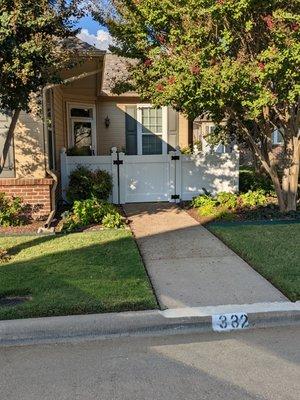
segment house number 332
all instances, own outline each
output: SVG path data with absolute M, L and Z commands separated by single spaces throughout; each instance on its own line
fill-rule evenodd
M 233 314 L 229 314 L 213 315 L 212 318 L 212 326 L 214 331 L 219 331 L 217 332 L 235 330 L 241 329 L 245 329 L 249 327 L 248 315 L 245 313 L 235 313 Z

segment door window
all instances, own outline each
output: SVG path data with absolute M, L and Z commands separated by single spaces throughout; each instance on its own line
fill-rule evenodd
M 94 107 L 89 107 L 77 105 L 69 105 L 69 110 L 71 142 L 72 146 L 82 150 L 85 154 L 94 154 L 95 150 L 95 125 L 95 111 Z

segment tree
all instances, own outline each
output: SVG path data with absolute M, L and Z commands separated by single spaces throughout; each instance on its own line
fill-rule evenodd
M 10 145 L 21 110 L 29 112 L 33 93 L 39 92 L 45 85 L 60 82 L 59 71 L 70 63 L 73 58 L 73 52 L 69 47 L 68 39 L 78 33 L 74 26 L 74 21 L 83 13 L 79 6 L 79 0 L 0 0 L 0 109 L 9 110 L 12 116 L 11 122 L 7 133 L 0 164 L 0 173 L 2 172 L 9 150 Z
M 126 85 L 138 91 L 142 98 L 149 100 L 156 105 L 170 105 L 192 119 L 207 112 L 218 126 L 214 134 L 232 134 L 245 140 L 261 161 L 262 165 L 273 181 L 281 211 L 296 210 L 299 173 L 300 136 L 299 132 L 300 114 L 300 4 L 299 0 L 135 0 L 111 0 L 112 6 L 100 19 L 100 14 L 95 11 L 95 18 L 105 24 L 115 39 L 115 45 L 110 49 L 117 54 L 140 60 L 132 70 L 132 81 Z M 278 167 L 273 153 L 271 136 L 275 129 L 279 129 L 284 139 L 283 158 L 283 167 Z M 220 125 L 220 121 L 226 121 L 225 126 Z

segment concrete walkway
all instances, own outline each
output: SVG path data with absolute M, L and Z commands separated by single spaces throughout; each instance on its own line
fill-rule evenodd
M 249 304 L 263 302 L 287 301 L 286 297 L 282 294 L 231 250 L 184 211 L 173 205 L 166 203 L 142 203 L 124 205 L 125 211 L 131 221 L 131 227 L 137 240 L 143 259 L 162 309 L 207 306 L 230 304 Z

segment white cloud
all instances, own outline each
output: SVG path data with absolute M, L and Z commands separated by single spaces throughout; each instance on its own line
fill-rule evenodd
M 82 29 L 80 33 L 76 36 L 83 41 L 88 43 L 88 44 L 92 45 L 101 50 L 107 50 L 109 46 L 112 42 L 112 38 L 108 32 L 102 29 L 98 30 L 96 35 L 92 34 L 91 35 L 87 29 Z

